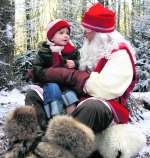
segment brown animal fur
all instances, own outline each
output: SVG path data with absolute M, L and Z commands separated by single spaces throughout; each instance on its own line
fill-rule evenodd
M 39 126 L 37 120 L 36 113 L 33 107 L 29 106 L 25 106 L 27 107 L 22 107 L 16 108 L 12 114 L 11 113 L 6 122 L 5 128 L 7 133 L 7 135 L 8 137 L 11 142 L 22 140 L 32 139 L 36 137 L 36 133 L 39 129 Z
M 58 157 L 55 155 L 63 155 L 60 157 L 64 158 L 66 157 L 70 158 L 74 157 L 79 158 L 84 158 L 90 155 L 95 149 L 95 141 L 94 143 L 95 138 L 93 133 L 91 129 L 77 121 L 71 117 L 67 116 L 56 116 L 50 121 L 44 138 L 42 143 L 41 143 L 37 146 L 37 150 L 42 152 L 41 153 L 42 155 L 44 151 L 45 153 L 45 155 L 49 155 L 48 157 L 44 156 L 46 158 Z M 67 156 L 68 154 L 69 151 L 72 155 L 73 156 Z M 52 153 L 52 149 L 54 150 Z M 56 148 L 56 150 L 53 149 Z M 45 142 L 43 141 L 46 140 Z
M 38 122 L 36 117 L 36 113 L 33 107 L 29 106 L 25 106 L 25 107 L 18 108 L 11 114 L 7 120 L 6 124 L 6 128 L 9 138 L 13 144 L 13 146 L 11 150 L 7 152 L 5 158 L 20 158 L 19 154 L 22 153 L 24 154 L 23 158 L 38 158 L 38 156 L 42 157 L 43 158 L 84 158 L 89 156 L 95 149 L 95 137 L 91 129 L 81 123 L 77 121 L 71 117 L 67 116 L 57 116 L 53 118 L 53 119 L 49 121 L 49 124 L 45 135 L 41 141 L 36 147 L 34 151 L 29 150 L 32 143 L 36 138 L 39 130 Z M 26 141 L 26 145 L 27 149 L 24 148 L 23 142 Z
M 18 158 L 19 153 L 24 153 L 29 150 L 32 144 L 39 135 L 39 134 L 41 131 L 38 124 L 36 113 L 34 108 L 30 106 L 25 106 L 27 107 L 20 107 L 15 109 L 12 113 L 7 116 L 7 118 L 5 126 L 5 130 L 10 143 L 11 149 L 11 150 L 6 153 L 5 158 Z
M 39 143 L 39 144 L 36 150 L 35 151 L 36 154 L 43 158 L 75 158 L 70 151 L 67 150 L 61 146 L 56 144 L 52 144 L 48 142 L 43 142 Z

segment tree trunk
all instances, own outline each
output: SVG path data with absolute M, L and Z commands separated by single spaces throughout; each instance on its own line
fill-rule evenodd
M 3 62 L 11 63 L 12 60 L 14 55 L 14 20 L 15 12 L 14 1 L 6 0 L 1 0 L 0 9 L 0 60 L 5 61 Z
M 26 36 L 27 46 L 27 50 L 30 50 L 31 48 L 31 1 L 29 0 L 25 0 L 25 7 L 26 21 Z
M 118 1 L 117 4 L 118 2 L 118 11 L 117 24 L 117 30 L 120 31 L 120 15 L 121 11 L 120 13 L 121 4 L 120 3 L 122 2 Z

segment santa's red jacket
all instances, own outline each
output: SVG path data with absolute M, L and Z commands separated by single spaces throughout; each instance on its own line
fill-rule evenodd
M 113 50 L 109 58 L 107 59 L 104 57 L 99 60 L 94 69 L 94 72 L 91 73 L 89 78 L 86 82 L 84 89 L 85 92 L 90 95 L 100 99 L 102 101 L 104 100 L 107 105 L 108 106 L 109 106 L 113 113 L 115 122 L 120 123 L 127 123 L 129 118 L 129 113 L 126 107 L 125 107 L 127 99 L 127 98 L 132 90 L 133 90 L 136 80 L 135 62 L 134 61 L 132 52 L 129 50 L 128 46 L 124 43 L 120 43 L 119 48 Z

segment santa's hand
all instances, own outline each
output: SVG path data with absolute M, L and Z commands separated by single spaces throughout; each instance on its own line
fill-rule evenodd
M 61 56 L 61 52 L 64 48 L 64 46 L 50 46 L 51 51 L 54 52 L 59 53 Z

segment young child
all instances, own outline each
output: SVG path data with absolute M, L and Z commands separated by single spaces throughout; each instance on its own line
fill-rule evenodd
M 79 64 L 78 60 L 79 58 L 79 54 L 78 50 L 76 50 L 70 39 L 70 26 L 68 22 L 66 20 L 62 19 L 59 19 L 49 22 L 47 30 L 47 41 L 41 42 L 39 43 L 39 47 L 38 54 L 35 61 L 33 63 L 33 69 L 34 71 L 34 67 L 40 67 L 44 68 L 53 67 L 66 67 L 70 69 L 78 69 Z M 71 113 L 74 109 L 75 108 L 75 104 L 74 103 L 78 101 L 76 94 L 73 91 L 66 88 L 65 91 L 63 87 L 63 94 L 61 89 L 58 84 L 54 83 L 48 83 L 43 85 L 43 93 L 44 107 L 48 118 L 52 117 L 54 115 L 62 113 L 64 108 L 64 103 L 65 105 L 66 111 L 67 113 Z

